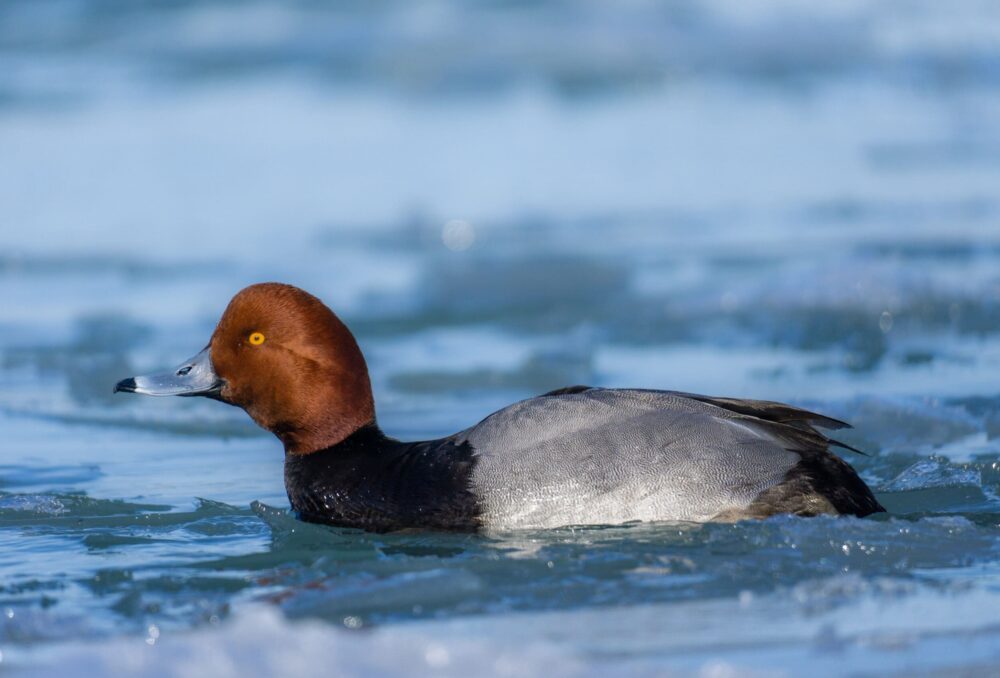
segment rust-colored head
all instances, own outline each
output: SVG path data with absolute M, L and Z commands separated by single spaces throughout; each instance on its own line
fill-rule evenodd
M 151 395 L 209 396 L 243 408 L 260 426 L 274 433 L 284 444 L 287 453 L 305 454 L 332 446 L 366 424 L 374 422 L 374 404 L 365 360 L 351 332 L 319 299 L 293 286 L 276 283 L 262 283 L 245 288 L 232 299 L 213 333 L 209 345 L 201 353 L 169 373 L 123 379 L 114 389 Z
M 374 421 L 374 405 L 366 363 L 353 335 L 334 313 L 317 298 L 296 287 L 278 283 L 263 283 L 246 287 L 232 299 L 214 331 L 209 346 L 212 365 L 222 384 L 219 396 L 222 400 L 241 407 L 262 427 L 276 434 L 290 453 L 309 453 L 339 442 L 359 428 Z

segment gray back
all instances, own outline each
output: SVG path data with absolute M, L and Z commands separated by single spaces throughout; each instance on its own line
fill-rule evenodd
M 564 525 L 660 520 L 706 521 L 722 513 L 746 508 L 761 492 L 782 481 L 786 473 L 801 459 L 794 440 L 786 440 L 765 421 L 712 404 L 711 400 L 674 392 L 614 389 L 591 389 L 580 392 L 538 397 L 515 403 L 455 436 L 459 442 L 467 441 L 476 449 L 477 461 L 471 481 L 482 506 L 484 527 L 489 529 L 540 528 Z

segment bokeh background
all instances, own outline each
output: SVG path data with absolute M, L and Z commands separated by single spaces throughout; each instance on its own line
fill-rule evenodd
M 23 663 L 56 666 L 67 642 L 95 636 L 125 638 L 72 661 L 100 673 L 121 670 L 123 656 L 183 673 L 184 667 L 152 652 L 175 631 L 184 653 L 221 651 L 258 663 L 332 659 L 356 671 L 495 670 L 585 672 L 627 667 L 636 671 L 901 671 L 988 667 L 997 660 L 1000 582 L 1000 7 L 986 0 L 518 1 L 254 1 L 4 0 L 0 8 L 0 591 L 0 650 Z M 494 542 L 454 537 L 363 537 L 304 530 L 284 513 L 280 446 L 235 410 L 210 402 L 111 396 L 111 385 L 124 376 L 172 365 L 201 349 L 232 293 L 264 279 L 296 283 L 324 299 L 355 331 L 369 359 L 381 425 L 400 438 L 450 434 L 513 400 L 568 384 L 651 387 L 792 401 L 854 422 L 845 439 L 873 456 L 851 458 L 897 517 L 880 521 L 774 521 L 758 526 L 550 533 Z M 267 638 L 316 640 L 293 657 L 269 653 Z M 372 625 L 379 629 L 364 642 L 341 634 Z M 443 630 L 463 638 L 459 645 L 433 645 Z M 286 618 L 319 617 L 308 634 Z

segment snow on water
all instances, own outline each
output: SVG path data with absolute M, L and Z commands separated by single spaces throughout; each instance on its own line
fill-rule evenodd
M 932 675 L 941 670 L 987 675 L 998 659 L 999 594 L 945 593 L 922 590 L 905 595 L 900 591 L 874 589 L 871 601 L 830 607 L 824 596 L 866 585 L 848 576 L 793 591 L 797 604 L 790 610 L 783 597 L 757 596 L 745 591 L 735 598 L 664 605 L 642 605 L 573 612 L 522 613 L 503 617 L 475 617 L 352 631 L 314 622 L 289 622 L 271 608 L 250 608 L 223 625 L 198 632 L 169 633 L 151 624 L 143 637 L 92 644 L 67 644 L 51 650 L 46 667 L 36 665 L 32 650 L 14 651 L 6 658 L 16 675 L 139 676 L 181 677 L 309 674 L 324 669 L 345 676 L 390 675 L 599 676 L 616 669 L 634 675 L 674 675 L 725 676 L 792 675 L 783 668 L 790 653 L 815 676 L 865 675 L 876 665 L 880 674 Z M 941 623 L 941 615 L 961 615 L 961 624 Z M 349 630 L 360 622 L 348 615 L 342 623 Z
M 335 666 L 345 674 L 591 674 L 611 670 L 712 675 L 987 672 L 996 664 L 1000 478 L 1000 15 L 993 2 L 850 1 L 821 6 L 796 0 L 530 3 L 396 2 L 361 4 L 187 2 L 129 6 L 104 0 L 9 0 L 0 14 L 0 661 L 37 673 L 223 675 Z M 793 401 L 855 424 L 836 435 L 871 456 L 848 456 L 893 514 L 866 520 L 774 520 L 740 525 L 591 527 L 512 535 L 375 535 L 303 525 L 285 512 L 280 446 L 237 410 L 197 399 L 151 400 L 110 393 L 123 376 L 173 365 L 202 348 L 230 296 L 246 284 L 269 278 L 299 284 L 325 299 L 354 328 L 370 362 L 381 424 L 398 437 L 426 437 L 458 431 L 513 400 L 569 384 L 644 386 Z

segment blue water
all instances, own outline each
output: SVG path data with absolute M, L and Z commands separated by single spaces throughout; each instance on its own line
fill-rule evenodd
M 992 3 L 853 0 L 828 6 L 779 0 L 690 2 L 193 2 L 135 4 L 101 0 L 8 0 L 0 6 L 0 665 L 39 675 L 292 675 L 334 665 L 344 675 L 605 675 L 608 671 L 689 675 L 992 675 L 1000 664 L 1000 10 Z M 639 386 L 791 401 L 855 423 L 842 439 L 871 455 L 849 457 L 891 512 L 865 520 L 780 518 L 739 524 L 595 526 L 488 536 L 424 534 L 378 535 L 299 524 L 287 513 L 280 444 L 236 410 L 210 401 L 112 396 L 118 378 L 174 364 L 201 349 L 232 293 L 262 279 L 296 283 L 321 297 L 352 326 L 369 360 L 381 425 L 394 436 L 413 439 L 452 433 L 516 399 L 568 384 Z

